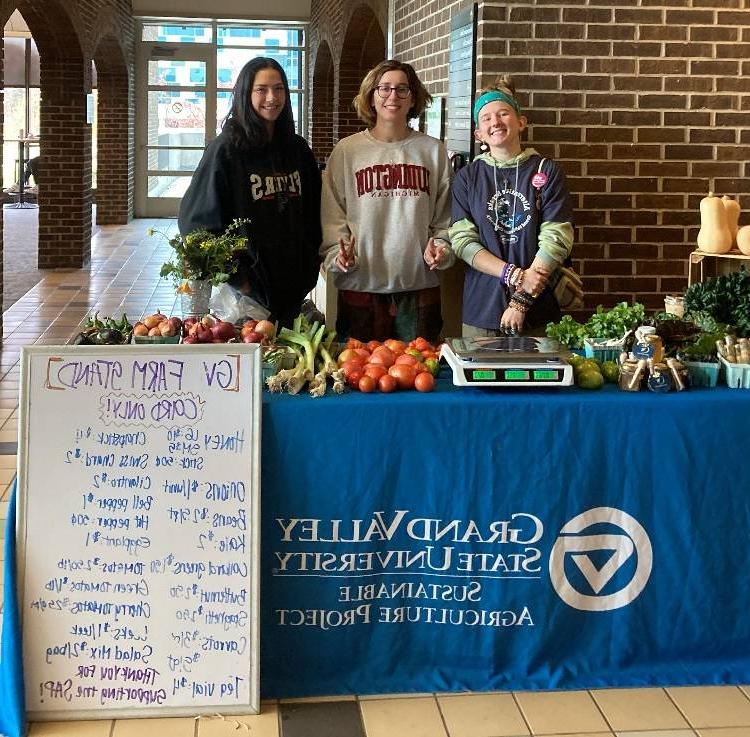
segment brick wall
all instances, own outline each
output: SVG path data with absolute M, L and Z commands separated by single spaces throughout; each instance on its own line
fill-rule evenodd
M 573 258 L 584 276 L 588 307 L 635 299 L 658 308 L 665 293 L 680 291 L 686 286 L 688 252 L 693 251 L 699 222 L 698 201 L 708 191 L 737 195 L 743 208 L 750 207 L 750 14 L 746 0 L 636 0 L 627 1 L 541 0 L 534 2 L 479 2 L 477 86 L 481 87 L 503 71 L 513 73 L 530 121 L 528 144 L 559 161 L 567 173 L 576 211 L 576 242 Z M 467 2 L 421 2 L 396 0 L 395 55 L 413 63 L 433 94 L 447 92 L 448 17 L 453 10 L 467 6 Z
M 91 220 L 91 130 L 86 121 L 86 95 L 91 89 L 91 62 L 97 52 L 103 71 L 99 78 L 105 114 L 99 118 L 99 135 L 103 145 L 100 151 L 100 206 L 108 222 L 126 222 L 132 213 L 133 147 L 133 109 L 132 70 L 134 49 L 133 40 L 133 21 L 128 0 L 0 0 L 0 23 L 4 24 L 16 6 L 23 15 L 39 47 L 41 68 L 41 97 L 39 209 L 39 268 L 82 267 L 90 260 Z

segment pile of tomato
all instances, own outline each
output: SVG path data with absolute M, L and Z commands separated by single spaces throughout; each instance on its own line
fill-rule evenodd
M 405 390 L 415 389 L 422 392 L 429 392 L 434 389 L 436 377 L 439 371 L 438 349 L 421 336 L 408 343 L 394 339 L 389 339 L 382 342 L 372 341 L 365 343 L 356 339 L 350 338 L 338 358 L 338 365 L 343 370 L 348 385 L 352 388 L 367 393 L 377 391 L 389 393 L 398 389 Z

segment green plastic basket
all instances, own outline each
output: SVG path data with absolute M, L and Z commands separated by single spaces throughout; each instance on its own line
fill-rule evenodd
M 624 348 L 624 338 L 619 340 L 608 340 L 584 338 L 584 355 L 588 358 L 594 358 L 603 361 L 617 361 Z
M 727 386 L 731 388 L 739 388 L 750 389 L 750 364 L 743 364 L 731 363 L 727 361 L 721 356 L 719 356 Z
M 720 367 L 719 362 L 704 362 L 684 361 L 683 363 L 688 371 L 690 385 L 694 387 L 715 387 L 718 382 Z

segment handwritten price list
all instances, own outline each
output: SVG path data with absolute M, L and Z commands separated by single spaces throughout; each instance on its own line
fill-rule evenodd
M 250 368 L 238 356 L 109 361 L 107 365 L 74 354 L 56 362 L 45 358 L 43 390 L 30 412 L 24 629 L 29 710 L 110 709 L 247 704 L 252 693 L 253 613 L 252 449 L 251 392 L 242 393 Z

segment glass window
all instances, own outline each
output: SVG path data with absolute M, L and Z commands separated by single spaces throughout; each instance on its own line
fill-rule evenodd
M 201 61 L 187 61 L 167 59 L 148 60 L 148 85 L 204 86 L 206 82 L 206 63 Z
M 4 86 L 25 86 L 25 58 L 26 38 L 4 37 Z
M 40 86 L 40 60 L 38 50 L 34 40 L 32 37 L 31 42 L 30 77 L 29 83 L 33 86 Z
M 196 91 L 149 91 L 147 103 L 148 107 L 148 131 L 147 144 L 151 146 L 205 146 L 205 93 Z
M 217 123 L 216 130 L 217 136 L 221 131 L 223 122 L 231 107 L 232 95 L 231 91 L 222 91 L 217 91 L 217 104 L 216 108 L 217 112 Z
M 252 28 L 232 26 L 217 26 L 217 44 L 221 46 L 249 46 L 262 47 L 267 46 L 300 47 L 304 45 L 303 31 L 299 29 L 292 29 L 281 27 L 274 27 Z
M 4 140 L 16 140 L 26 132 L 26 102 L 25 89 L 21 87 L 6 87 L 4 91 L 4 111 L 3 134 Z
M 180 25 L 152 24 L 143 24 L 142 41 L 149 41 L 183 43 L 212 43 L 212 30 L 210 25 L 193 24 L 187 25 Z
M 148 196 L 155 198 L 181 198 L 187 190 L 191 181 L 191 176 L 183 176 L 176 175 L 172 176 L 148 176 Z

